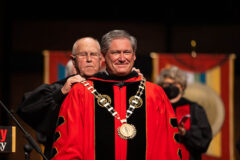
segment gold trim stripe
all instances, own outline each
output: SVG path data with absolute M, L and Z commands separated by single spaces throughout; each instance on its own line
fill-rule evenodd
M 207 71 L 206 74 L 206 82 L 207 86 L 211 87 L 220 97 L 221 91 L 221 66 L 218 66 L 212 69 Z M 217 157 L 221 157 L 222 155 L 222 147 L 221 149 L 222 143 L 222 133 L 221 131 L 215 136 L 214 136 L 209 146 L 207 151 L 207 155 L 209 155 Z
M 14 126 L 12 126 L 12 152 L 16 152 L 16 127 Z
M 229 130 L 230 140 L 229 144 L 230 160 L 234 160 L 236 159 L 234 153 L 235 149 L 234 140 L 234 60 L 236 56 L 233 52 L 229 57 Z
M 149 54 L 151 55 L 150 56 L 152 59 L 152 66 L 153 70 L 151 71 L 153 71 L 152 76 L 152 82 L 154 82 L 155 84 L 156 80 L 156 79 L 159 73 L 159 69 L 158 65 L 159 67 L 158 60 L 159 62 L 159 57 L 158 53 L 153 52 Z
M 49 72 L 50 66 L 49 68 L 50 56 L 50 52 L 48 50 L 44 50 L 43 52 L 44 60 L 44 70 L 43 77 L 44 75 L 43 82 L 48 84 L 49 82 Z

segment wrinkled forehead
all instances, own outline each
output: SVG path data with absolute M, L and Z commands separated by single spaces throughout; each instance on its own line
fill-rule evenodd
M 117 38 L 119 39 L 115 39 L 111 41 L 109 48 L 109 50 L 133 50 L 132 44 L 131 43 L 129 39 L 125 38 Z
M 95 53 L 100 53 L 100 49 L 96 46 L 90 45 L 83 45 L 81 46 L 77 46 L 75 51 L 76 53 L 80 53 L 85 52 L 90 53 L 94 52 Z
M 94 42 L 90 41 L 92 42 L 87 43 L 89 42 L 81 42 L 77 44 L 75 49 L 76 53 L 81 52 L 96 52 L 100 53 L 100 48 L 99 44 L 93 41 Z

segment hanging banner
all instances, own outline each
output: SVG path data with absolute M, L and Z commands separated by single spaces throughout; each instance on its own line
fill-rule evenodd
M 44 83 L 45 83 L 49 84 L 62 79 L 65 78 L 65 67 L 67 63 L 70 59 L 71 51 L 53 51 L 45 50 L 44 52 L 43 50 L 44 60 Z
M 185 92 L 184 97 L 185 97 L 200 104 L 204 108 L 206 112 L 213 131 L 213 139 L 211 142 L 207 152 L 203 156 L 202 160 L 223 160 L 227 159 L 231 160 L 235 159 L 234 154 L 234 141 L 233 136 L 234 116 L 233 112 L 234 108 L 233 103 L 234 92 L 233 88 L 234 78 L 234 64 L 235 54 L 208 54 L 198 53 L 196 57 L 192 57 L 191 54 L 187 53 L 172 54 L 166 53 L 151 53 L 153 68 L 152 77 L 152 81 L 155 82 L 157 77 L 162 69 L 171 66 L 176 66 L 183 70 L 187 73 L 188 81 L 188 85 Z

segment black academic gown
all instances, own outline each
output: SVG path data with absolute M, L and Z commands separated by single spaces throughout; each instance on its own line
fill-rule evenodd
M 41 135 L 41 140 L 45 147 L 45 149 L 44 154 L 48 157 L 49 157 L 53 141 L 54 132 L 56 127 L 56 123 L 61 104 L 66 96 L 62 94 L 61 89 L 65 83 L 67 79 L 66 77 L 65 79 L 61 80 L 49 85 L 50 84 L 44 84 L 32 91 L 24 94 L 22 102 L 19 106 L 17 110 L 17 114 L 29 125 Z
M 175 112 L 177 115 L 176 111 L 178 107 L 189 105 L 190 107 L 190 116 L 191 114 L 190 123 L 190 129 L 186 131 L 186 135 L 180 137 L 181 142 L 186 148 L 189 152 L 190 160 L 201 160 L 201 157 L 202 153 L 206 152 L 208 148 L 209 144 L 212 139 L 212 131 L 206 114 L 204 108 L 199 105 L 196 103 L 192 102 L 185 98 L 181 98 L 177 103 L 173 103 L 172 105 Z

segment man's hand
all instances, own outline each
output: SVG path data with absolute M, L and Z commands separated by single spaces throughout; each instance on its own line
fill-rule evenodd
M 76 76 L 73 76 L 67 79 L 66 83 L 64 85 L 61 90 L 61 91 L 65 96 L 68 92 L 69 94 L 69 92 L 71 88 L 74 83 L 80 82 L 86 79 L 84 78 L 79 75 L 74 75 Z
M 186 133 L 186 131 L 184 127 L 184 123 L 182 123 L 184 122 L 180 123 L 178 127 L 180 135 L 185 135 Z
M 143 76 L 143 75 L 140 71 L 140 69 L 136 69 L 134 66 L 132 69 L 132 71 L 135 71 L 139 74 L 137 75 Z

